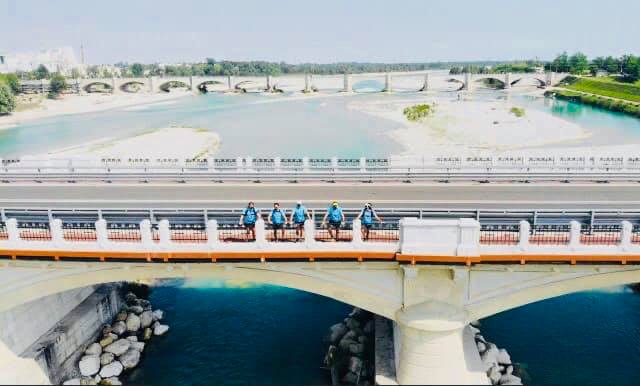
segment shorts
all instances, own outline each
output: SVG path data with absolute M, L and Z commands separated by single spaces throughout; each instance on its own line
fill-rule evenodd
M 374 223 L 370 223 L 366 224 L 362 224 L 362 226 L 368 230 L 370 230 L 372 228 L 373 224 Z
M 329 222 L 329 226 L 335 229 L 339 229 L 341 225 L 341 222 Z
M 248 229 L 252 229 L 255 228 L 255 223 L 244 223 L 243 226 Z
M 297 227 L 305 226 L 303 225 L 306 223 L 302 222 L 296 222 L 298 221 L 294 222 L 294 225 Z
M 272 229 L 276 230 L 285 228 L 283 223 L 280 224 L 272 224 Z

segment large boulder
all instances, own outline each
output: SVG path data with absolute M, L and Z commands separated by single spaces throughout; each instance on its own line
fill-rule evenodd
M 111 378 L 103 379 L 102 380 L 100 384 L 106 386 L 121 386 L 122 384 L 122 382 L 116 377 L 109 377 Z
M 356 319 L 352 318 L 347 318 L 345 323 L 347 327 L 351 330 L 357 331 L 360 330 L 360 324 Z
M 141 322 L 140 317 L 133 313 L 130 313 L 127 318 L 126 323 L 126 325 L 127 331 L 132 332 L 136 332 L 140 329 L 141 325 Z
M 86 377 L 95 375 L 99 372 L 100 368 L 100 359 L 98 355 L 87 355 L 82 357 L 79 363 L 79 368 L 81 375 Z
M 115 357 L 115 355 L 111 353 L 103 353 L 100 357 L 100 364 L 103 366 L 107 365 L 114 361 Z
M 75 378 L 67 380 L 62 384 L 65 386 L 79 386 L 81 383 L 80 384 L 81 380 L 80 378 Z
M 470 324 L 467 328 L 471 331 L 474 336 L 480 334 L 480 330 L 477 328 L 471 325 Z
M 80 380 L 80 385 L 84 386 L 88 386 L 97 385 L 97 383 L 93 377 L 82 377 Z
M 482 354 L 481 355 L 482 362 L 484 366 L 485 370 L 489 370 L 493 365 L 497 365 L 497 362 L 498 350 L 494 345 L 490 345 L 488 349 Z
M 375 325 L 373 320 L 369 320 L 365 325 L 363 329 L 363 332 L 366 334 L 372 334 L 374 331 Z
M 140 323 L 142 328 L 146 328 L 150 326 L 153 322 L 153 315 L 152 311 L 144 311 L 140 316 Z
M 140 352 L 143 352 L 145 347 L 145 343 L 143 342 L 137 342 L 137 341 L 131 343 L 130 349 L 132 349 L 136 350 Z
M 134 293 L 130 292 L 126 294 L 124 298 L 127 304 L 131 304 L 136 302 L 137 301 L 137 297 Z
M 113 336 L 109 336 L 100 340 L 98 344 L 102 347 L 104 347 L 108 346 L 117 340 L 117 335 L 115 339 Z
M 145 328 L 143 332 L 143 340 L 147 341 L 147 340 L 151 339 L 153 332 L 151 328 Z
M 512 364 L 510 356 L 506 350 L 504 349 L 500 349 L 497 358 L 498 364 L 499 364 L 507 366 Z
M 169 326 L 160 324 L 158 324 L 154 327 L 153 331 L 154 335 L 159 336 L 163 335 L 164 334 L 169 330 Z
M 138 337 L 135 335 L 130 335 L 132 336 L 128 336 L 126 339 L 132 342 L 138 342 Z
M 159 309 L 153 311 L 153 320 L 156 321 L 162 320 L 164 315 L 163 311 Z
M 103 351 L 114 354 L 115 356 L 119 356 L 125 353 L 130 347 L 131 342 L 129 340 L 123 339 L 119 339 L 113 343 L 103 349 L 105 350 Z M 106 377 L 102 375 L 101 375 L 104 379 Z
M 140 355 L 141 357 L 140 351 L 139 351 L 132 348 L 125 353 L 118 358 L 120 362 L 125 369 L 129 369 L 133 368 L 137 366 L 140 360 Z
M 349 345 L 349 350 L 352 354 L 357 355 L 362 355 L 364 352 L 365 348 L 364 344 L 360 343 L 353 343 Z
M 489 370 L 487 374 L 488 377 L 493 385 L 497 385 L 500 380 L 502 376 L 502 375 L 497 365 L 493 365 Z
M 89 346 L 85 351 L 85 354 L 88 355 L 100 355 L 102 352 L 102 346 L 98 343 L 94 343 L 90 345 Z
M 349 364 L 348 368 L 350 372 L 357 373 L 355 374 L 360 373 L 363 365 L 363 360 L 357 357 L 350 357 Z
M 118 321 L 112 325 L 112 332 L 118 335 L 122 335 L 127 329 L 126 323 L 123 321 Z
M 348 329 L 344 323 L 339 323 L 332 325 L 330 328 L 330 336 L 329 338 L 330 342 L 334 344 L 339 342 L 348 331 Z
M 522 381 L 521 378 L 511 374 L 506 374 L 501 377 L 499 381 L 499 385 L 522 385 Z
M 104 383 L 105 378 L 116 377 L 118 377 L 122 372 L 124 368 L 122 364 L 118 361 L 115 361 L 107 365 L 103 366 L 99 373 L 99 375 L 104 379 L 102 380 Z
M 128 314 L 125 310 L 121 311 L 116 315 L 116 321 L 125 321 L 128 315 Z
M 144 313 L 144 308 L 141 306 L 136 305 L 128 307 L 128 311 L 129 313 L 133 313 L 137 315 L 140 315 L 143 311 Z

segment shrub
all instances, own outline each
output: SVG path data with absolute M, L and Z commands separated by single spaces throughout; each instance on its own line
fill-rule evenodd
M 0 114 L 6 114 L 10 113 L 15 110 L 16 104 L 15 97 L 12 92 L 9 86 L 3 83 L 0 83 Z
M 523 117 L 525 114 L 525 109 L 523 108 L 516 107 L 512 107 L 510 110 L 511 114 L 512 113 L 517 117 Z
M 414 122 L 418 121 L 424 118 L 430 114 L 433 110 L 431 106 L 427 104 L 421 104 L 417 105 L 411 106 L 404 109 L 403 113 L 408 120 Z

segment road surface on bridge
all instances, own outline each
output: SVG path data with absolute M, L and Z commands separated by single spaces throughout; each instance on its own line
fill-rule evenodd
M 472 183 L 248 183 L 27 183 L 6 183 L 0 185 L 0 207 L 93 208 L 137 208 L 144 207 L 167 208 L 200 208 L 204 207 L 235 208 L 244 206 L 250 200 L 263 207 L 277 201 L 285 205 L 291 205 L 297 200 L 302 200 L 309 206 L 323 206 L 332 200 L 338 200 L 345 206 L 358 206 L 367 201 L 372 201 L 378 207 L 428 208 L 537 209 L 636 209 L 640 207 L 640 184 L 627 183 L 591 184 L 536 183 L 526 184 L 493 183 L 489 184 Z

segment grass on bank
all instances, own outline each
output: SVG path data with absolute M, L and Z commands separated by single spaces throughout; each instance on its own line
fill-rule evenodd
M 621 82 L 613 78 L 608 77 L 598 78 L 584 78 L 570 77 L 562 82 L 560 87 L 572 90 L 604 96 L 634 102 L 640 102 L 640 86 L 639 82 L 631 83 Z

